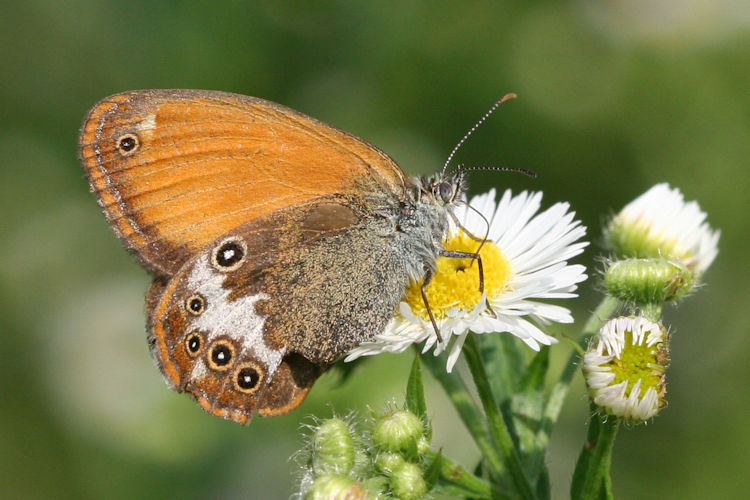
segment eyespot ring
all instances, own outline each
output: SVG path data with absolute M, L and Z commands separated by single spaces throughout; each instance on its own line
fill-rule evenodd
M 189 356 L 194 358 L 198 356 L 202 349 L 204 343 L 203 341 L 203 337 L 200 332 L 191 332 L 186 336 L 185 341 L 185 347 L 187 352 Z
M 226 371 L 230 369 L 234 362 L 236 349 L 233 343 L 227 339 L 216 339 L 206 351 L 206 358 L 207 364 L 212 370 L 219 371 Z
M 237 236 L 232 236 L 221 241 L 212 252 L 211 259 L 212 265 L 218 270 L 222 272 L 227 272 L 235 270 L 241 266 L 245 262 L 247 254 L 247 246 L 244 240 Z
M 201 294 L 195 293 L 187 298 L 185 302 L 185 308 L 187 312 L 193 315 L 198 316 L 204 312 L 206 308 L 206 300 Z
M 128 156 L 133 154 L 139 150 L 141 145 L 139 137 L 135 134 L 131 133 L 127 133 L 120 136 L 116 139 L 116 147 L 119 153 L 123 156 Z
M 253 394 L 261 387 L 265 374 L 265 370 L 259 365 L 255 363 L 250 362 L 239 365 L 234 374 L 234 385 L 237 390 L 246 394 Z

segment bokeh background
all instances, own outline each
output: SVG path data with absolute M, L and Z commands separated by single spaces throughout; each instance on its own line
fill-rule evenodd
M 614 492 L 624 498 L 746 498 L 750 461 L 748 317 L 748 190 L 750 147 L 750 6 L 745 0 L 685 0 L 537 2 L 220 2 L 74 1 L 31 0 L 5 3 L 0 21 L 0 332 L 0 497 L 9 498 L 287 498 L 294 490 L 296 466 L 289 458 L 301 444 L 300 427 L 311 413 L 322 417 L 401 401 L 412 354 L 379 356 L 358 368 L 346 384 L 324 376 L 300 410 L 282 418 L 256 419 L 248 429 L 205 415 L 185 396 L 169 392 L 151 361 L 145 344 L 143 295 L 150 279 L 116 240 L 91 195 L 76 156 L 77 130 L 87 110 L 100 98 L 126 89 L 182 87 L 233 91 L 277 101 L 364 137 L 391 154 L 410 175 L 438 170 L 455 143 L 499 96 L 512 91 L 520 95 L 492 117 L 462 149 L 456 160 L 464 164 L 526 167 L 538 171 L 539 177 L 480 172 L 471 176 L 474 193 L 493 187 L 544 191 L 546 205 L 567 199 L 587 226 L 593 245 L 580 260 L 596 270 L 603 220 L 656 182 L 669 181 L 708 211 L 710 224 L 723 230 L 719 257 L 707 274 L 705 287 L 666 314 L 673 333 L 668 409 L 649 425 L 621 430 L 614 454 Z M 568 398 L 548 457 L 555 497 L 564 499 L 587 422 L 586 402 L 580 377 Z M 434 382 L 429 380 L 428 404 L 435 423 L 435 441 L 449 455 L 471 466 L 478 455 Z M 591 279 L 572 308 L 582 320 L 600 298 Z M 558 369 L 570 348 L 560 343 L 552 348 Z

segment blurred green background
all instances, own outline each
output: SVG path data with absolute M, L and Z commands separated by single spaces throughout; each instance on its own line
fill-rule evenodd
M 567 199 L 587 226 L 593 245 L 580 260 L 597 270 L 602 221 L 656 182 L 667 181 L 701 204 L 713 226 L 723 230 L 719 256 L 706 276 L 706 287 L 667 314 L 673 335 L 668 408 L 650 424 L 620 431 L 614 455 L 614 491 L 622 498 L 746 498 L 750 461 L 748 317 L 748 195 L 750 130 L 750 3 L 734 0 L 692 0 L 537 2 L 149 2 L 31 1 L 4 3 L 0 27 L 1 109 L 0 142 L 0 324 L 0 495 L 4 498 L 287 498 L 294 490 L 296 466 L 289 458 L 301 444 L 300 425 L 309 414 L 325 416 L 401 400 L 412 354 L 384 355 L 364 363 L 343 387 L 326 375 L 299 410 L 282 418 L 256 419 L 248 429 L 204 414 L 188 397 L 169 392 L 151 361 L 144 338 L 143 296 L 150 278 L 120 246 L 89 192 L 76 156 L 77 129 L 90 106 L 107 95 L 129 89 L 182 87 L 232 91 L 277 101 L 359 135 L 389 152 L 410 175 L 438 170 L 456 142 L 498 97 L 509 91 L 519 94 L 482 127 L 461 151 L 456 161 L 470 165 L 505 165 L 534 169 L 540 177 L 481 172 L 471 176 L 474 193 L 492 186 L 545 191 L 545 205 Z M 555 431 L 549 457 L 554 497 L 565 498 L 587 421 L 586 400 L 578 377 Z M 437 445 L 470 467 L 478 455 L 434 382 L 427 389 Z M 573 305 L 575 316 L 583 320 L 600 297 L 591 279 Z M 560 343 L 552 348 L 558 368 L 571 349 Z

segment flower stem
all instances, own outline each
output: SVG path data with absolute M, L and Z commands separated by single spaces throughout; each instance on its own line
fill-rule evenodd
M 662 312 L 662 303 L 650 303 L 648 304 L 643 304 L 641 310 L 642 315 L 652 321 L 657 322 L 660 320 Z
M 580 457 L 576 469 L 571 494 L 571 498 L 590 500 L 606 498 L 613 498 L 612 494 L 610 474 L 612 455 L 615 440 L 620 422 L 618 418 L 610 416 L 603 420 L 599 420 L 599 416 L 593 415 L 590 424 L 590 431 Z
M 591 315 L 584 326 L 582 334 L 587 335 L 593 334 L 595 332 L 607 321 L 618 305 L 618 300 L 612 296 L 606 295 Z
M 485 481 L 465 470 L 462 466 L 442 455 L 441 458 L 440 477 L 443 483 L 454 485 L 464 490 L 474 498 L 490 498 L 492 493 L 490 485 Z M 430 460 L 434 460 L 437 454 L 435 451 L 428 451 L 426 457 Z
M 477 343 L 473 335 L 469 335 L 464 345 L 463 350 L 487 418 L 490 433 L 495 443 L 499 448 L 518 492 L 521 498 L 530 499 L 535 498 L 531 485 L 525 474 L 512 439 L 510 431 L 498 406 L 490 386 L 489 381 Z

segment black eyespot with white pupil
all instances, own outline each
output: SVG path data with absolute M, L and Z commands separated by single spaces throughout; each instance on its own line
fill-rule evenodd
M 123 135 L 118 138 L 117 137 L 116 146 L 119 152 L 123 155 L 128 155 L 133 153 L 140 147 L 140 142 L 138 136 L 132 133 L 128 133 Z
M 220 340 L 213 343 L 210 348 L 208 355 L 208 364 L 210 368 L 219 371 L 223 371 L 228 369 L 233 365 L 235 350 L 233 344 L 226 340 Z
M 243 392 L 250 393 L 254 392 L 258 388 L 261 377 L 260 372 L 253 366 L 244 366 L 237 371 L 236 379 L 237 389 Z
M 217 263 L 223 267 L 230 267 L 241 260 L 243 256 L 243 251 L 240 245 L 234 242 L 230 242 L 223 245 L 217 253 Z
M 213 348 L 211 354 L 212 360 L 215 364 L 219 366 L 223 366 L 227 365 L 231 362 L 232 354 L 230 349 L 225 345 L 218 345 Z
M 189 297 L 186 301 L 186 307 L 187 311 L 196 316 L 201 314 L 205 311 L 206 303 L 205 299 L 199 294 L 194 294 Z
M 193 357 L 199 353 L 202 347 L 203 342 L 201 336 L 196 333 L 190 333 L 185 340 L 185 345 L 188 352 Z
M 238 268 L 244 261 L 246 254 L 246 247 L 243 241 L 237 237 L 229 240 L 222 242 L 214 252 L 213 257 L 213 263 L 220 271 L 229 271 Z

